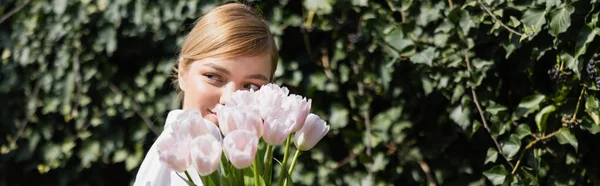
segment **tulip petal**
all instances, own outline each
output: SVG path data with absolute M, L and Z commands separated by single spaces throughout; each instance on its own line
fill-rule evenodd
M 231 132 L 224 138 L 223 145 L 226 155 L 229 160 L 236 168 L 241 169 L 245 168 L 250 166 L 254 160 L 256 153 L 258 145 L 258 138 L 255 133 L 250 131 L 244 130 L 236 130 Z
M 190 152 L 192 159 L 193 164 L 200 175 L 204 176 L 208 175 L 212 173 L 219 167 L 222 150 L 221 144 L 211 135 L 201 135 L 192 140 L 190 144 Z

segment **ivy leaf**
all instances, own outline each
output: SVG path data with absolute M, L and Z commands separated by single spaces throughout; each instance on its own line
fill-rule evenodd
M 539 105 L 545 98 L 545 96 L 541 94 L 536 94 L 524 98 L 519 104 L 513 115 L 513 120 L 516 120 L 522 118 L 520 117 L 524 117 L 538 109 L 539 109 Z
M 53 9 L 54 13 L 58 15 L 62 15 L 65 11 L 67 7 L 67 0 L 54 0 L 53 3 Z
M 435 56 L 437 56 L 437 53 L 434 47 L 429 47 L 428 48 L 410 57 L 410 61 L 416 64 L 425 64 L 429 66 L 432 66 L 432 63 Z
M 588 117 L 583 117 L 584 122 L 581 124 L 581 128 L 588 131 L 593 135 L 600 133 L 600 125 L 592 123 L 594 122 Z
M 575 54 L 574 58 L 577 59 L 586 52 L 588 46 L 594 39 L 597 34 L 600 30 L 599 28 L 591 28 L 584 26 L 580 31 L 578 36 L 577 38 L 577 42 L 575 48 Z
M 541 2 L 545 1 L 546 5 L 546 10 L 550 10 L 553 6 L 557 6 L 557 5 L 561 4 L 561 0 L 544 0 Z
M 395 29 L 387 35 L 385 36 L 384 40 L 391 46 L 396 50 L 399 52 L 402 52 L 405 48 L 414 44 L 412 40 L 408 39 L 405 38 L 402 30 L 398 28 Z
M 510 16 L 510 20 L 509 24 L 508 22 L 509 26 L 514 27 L 519 27 L 517 26 L 521 25 L 521 23 L 518 19 L 513 16 Z
M 600 104 L 598 99 L 592 95 L 590 95 L 589 93 L 585 95 L 587 96 L 586 100 L 586 104 L 585 105 L 586 111 L 590 117 L 594 122 L 596 125 L 600 125 Z
M 515 155 L 519 152 L 521 146 L 521 142 L 520 138 L 516 135 L 515 134 L 511 134 L 508 140 L 503 142 L 501 146 L 503 154 L 508 158 L 506 159 L 512 160 Z
M 332 129 L 336 129 L 343 128 L 347 125 L 348 121 L 348 114 L 349 114 L 348 110 L 344 107 L 338 104 L 335 104 L 331 106 L 329 118 L 329 123 Z
M 468 35 L 469 31 L 471 28 L 475 27 L 475 22 L 474 24 L 473 20 L 470 15 L 469 12 L 465 11 L 461 11 L 461 17 L 459 23 L 460 26 L 462 31 L 463 31 L 465 35 Z
M 519 139 L 521 139 L 531 134 L 531 131 L 530 127 L 526 124 L 520 124 L 516 129 L 516 133 L 515 133 Z
M 78 153 L 78 154 L 81 159 L 81 164 L 83 167 L 87 167 L 91 165 L 91 163 L 96 161 L 99 157 L 100 153 L 100 143 L 97 141 L 86 140 L 83 144 L 82 147 Z
M 493 148 L 489 148 L 487 152 L 486 157 L 484 164 L 487 164 L 489 162 L 493 163 L 497 160 L 498 154 L 497 150 Z
M 546 122 L 548 115 L 556 110 L 556 107 L 553 105 L 549 105 L 545 107 L 542 110 L 536 114 L 535 119 L 537 127 L 539 132 L 544 133 L 546 129 Z
M 368 1 L 366 0 L 352 0 L 352 4 L 355 6 L 359 6 L 366 7 L 368 3 Z
M 598 21 L 600 12 L 596 12 L 596 13 L 591 15 L 591 21 L 586 25 L 590 28 L 597 28 L 596 25 Z
M 576 137 L 572 134 L 568 128 L 562 128 L 562 129 L 556 136 L 559 143 L 564 145 L 565 144 L 569 144 L 574 147 L 577 152 L 578 148 L 578 142 Z
M 431 78 L 427 77 L 426 75 L 422 75 L 421 78 L 421 80 L 424 92 L 425 92 L 425 95 L 429 95 L 432 91 L 433 93 L 434 85 L 432 81 Z
M 469 109 L 465 108 L 461 105 L 458 105 L 458 106 L 454 108 L 452 112 L 450 114 L 450 118 L 465 130 L 467 129 L 467 127 L 471 125 L 470 113 Z
M 552 36 L 556 37 L 561 33 L 565 32 L 571 24 L 571 17 L 570 19 L 571 14 L 575 11 L 574 7 L 568 4 L 565 4 L 565 6 L 554 10 L 553 12 L 552 10 L 551 17 L 550 28 L 549 32 Z
M 431 3 L 427 2 L 420 5 L 420 12 L 417 18 L 416 19 L 416 24 L 423 27 L 427 26 L 430 22 L 435 21 L 441 18 L 442 14 L 439 12 L 446 7 L 442 4 L 431 5 Z
M 517 37 L 513 37 L 509 40 L 506 40 L 502 42 L 502 46 L 506 51 L 506 53 L 505 58 L 508 59 L 513 52 L 521 47 L 521 43 Z
M 509 174 L 505 168 L 501 165 L 497 165 L 489 169 L 482 173 L 487 177 L 487 179 L 494 185 L 500 185 L 504 183 L 507 175 Z
M 533 37 L 534 36 L 538 34 L 542 29 L 543 25 L 547 22 L 545 16 L 547 12 L 545 10 L 535 9 L 527 9 L 521 18 L 521 21 L 525 27 L 526 32 Z
M 315 11 L 320 14 L 327 14 L 331 13 L 332 9 L 332 7 L 329 0 L 305 0 L 303 4 L 306 9 L 310 11 Z
M 581 66 L 584 64 L 580 64 L 579 61 L 570 54 L 565 52 L 562 52 L 560 56 L 560 60 L 564 62 L 566 66 L 574 72 L 576 77 L 579 79 L 581 78 L 580 72 L 583 67 Z

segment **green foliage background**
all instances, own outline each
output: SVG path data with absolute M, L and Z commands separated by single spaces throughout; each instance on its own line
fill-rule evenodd
M 331 126 L 329 134 L 311 151 L 302 155 L 292 178 L 301 185 L 600 185 L 600 112 L 598 87 L 589 78 L 586 66 L 600 45 L 598 22 L 600 7 L 597 0 L 458 0 L 436 1 L 396 0 L 266 0 L 248 2 L 262 11 L 276 36 L 281 58 L 275 81 L 313 99 L 313 112 L 323 116 Z M 196 19 L 222 2 L 207 0 L 171 1 L 153 0 L 25 0 L 2 0 L 0 14 L 7 19 L 0 23 L 0 124 L 0 185 L 130 185 L 145 154 L 161 130 L 167 111 L 181 106 L 170 78 L 179 46 Z M 552 80 L 547 72 L 551 67 L 571 76 L 561 81 Z

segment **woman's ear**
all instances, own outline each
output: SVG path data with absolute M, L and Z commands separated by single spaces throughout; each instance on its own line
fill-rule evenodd
M 181 91 L 185 92 L 186 88 L 185 84 L 186 80 L 186 70 L 182 64 L 183 62 L 183 60 L 179 60 L 177 72 L 178 80 L 177 80 L 179 87 L 181 90 Z

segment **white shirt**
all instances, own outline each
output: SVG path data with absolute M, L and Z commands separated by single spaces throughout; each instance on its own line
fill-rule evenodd
M 178 115 L 184 111 L 182 110 L 176 110 L 170 111 L 167 117 L 163 132 L 159 136 L 147 153 L 139 169 L 133 186 L 185 186 L 189 185 L 180 177 L 187 179 L 185 173 L 181 172 L 177 174 L 176 172 L 170 169 L 167 165 L 160 162 L 157 147 L 157 142 L 159 141 L 167 135 L 172 132 L 171 123 L 175 122 Z M 190 166 L 187 170 L 195 184 L 199 186 L 203 186 L 199 176 L 194 166 Z M 217 126 L 211 122 L 205 119 L 204 121 L 207 122 L 207 125 L 212 134 L 220 141 L 222 141 L 222 136 Z

